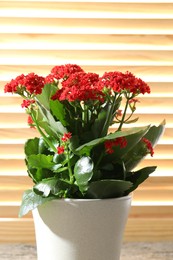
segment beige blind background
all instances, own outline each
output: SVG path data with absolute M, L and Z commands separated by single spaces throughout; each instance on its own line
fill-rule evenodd
M 144 80 L 151 86 L 152 93 L 141 98 L 136 113 L 140 118 L 137 125 L 145 125 L 149 123 L 158 124 L 165 118 L 167 122 L 165 134 L 157 147 L 153 158 L 148 157 L 140 166 L 149 165 L 157 165 L 158 169 L 153 176 L 134 193 L 133 204 L 126 230 L 124 239 L 130 241 L 148 240 L 152 241 L 173 239 L 173 98 L 173 1 L 105 1 L 55 1 L 14 0 L 8 1 L 0 1 L 0 242 L 34 242 L 34 228 L 31 214 L 22 219 L 18 219 L 18 211 L 23 191 L 31 186 L 31 182 L 27 175 L 24 160 L 23 146 L 26 139 L 35 136 L 35 131 L 28 128 L 24 111 L 20 108 L 21 98 L 9 95 L 3 93 L 3 88 L 6 82 L 22 73 L 34 72 L 41 75 L 47 75 L 53 66 L 68 63 L 77 63 L 88 71 L 96 72 L 101 74 L 105 71 L 119 70 L 124 72 L 128 70 Z

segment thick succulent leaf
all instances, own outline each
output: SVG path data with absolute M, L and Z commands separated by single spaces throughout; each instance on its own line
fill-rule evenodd
M 54 131 L 55 134 L 59 134 L 63 135 L 63 134 L 68 131 L 67 130 L 62 124 L 60 121 L 55 121 L 55 120 L 50 110 L 46 109 L 41 103 L 37 102 L 38 104 L 39 110 L 42 115 L 43 119 L 43 122 L 41 126 L 46 130 L 44 131 L 48 131 L 50 127 L 50 131 Z M 40 121 L 39 125 L 41 123 Z
M 88 185 L 88 183 L 91 179 L 93 175 L 93 170 L 94 166 L 93 162 L 90 157 L 85 156 L 81 158 L 76 162 L 74 169 L 74 174 L 76 181 L 77 185 L 78 185 L 81 192 L 84 192 L 86 189 Z
M 38 154 L 36 155 L 33 154 L 33 155 L 28 156 L 26 162 L 28 169 L 29 174 L 32 179 L 37 183 L 42 180 L 42 179 L 47 178 L 54 176 L 54 173 L 57 172 L 62 165 L 63 164 L 58 164 L 54 162 L 53 161 L 53 155 Z
M 41 95 L 37 95 L 37 99 L 36 101 L 39 109 L 34 111 L 33 109 L 32 113 L 35 114 L 35 118 L 37 118 L 37 121 L 40 127 L 44 129 L 47 134 L 52 137 L 57 138 L 57 133 L 62 130 L 63 126 L 60 124 L 56 124 L 59 122 L 56 122 L 50 110 L 50 102 L 52 94 L 53 93 L 55 92 L 56 88 L 54 85 L 48 84 L 43 88 Z
M 107 110 L 107 118 L 106 116 L 105 121 L 100 134 L 100 137 L 106 136 L 108 132 L 109 127 L 114 123 L 114 119 L 116 111 L 118 110 L 121 104 L 122 98 L 121 96 L 118 97 L 118 99 L 115 95 L 112 101 L 112 103 L 111 105 L 108 101 L 108 103 L 104 109 L 106 112 Z
M 119 137 L 124 137 L 128 138 L 129 136 L 129 147 L 132 147 L 132 143 L 134 146 L 134 142 L 136 144 L 141 137 L 145 134 L 146 134 L 149 129 L 150 126 L 145 126 L 147 127 L 136 127 L 123 131 L 118 131 L 114 133 L 108 135 L 102 138 L 99 138 L 84 144 L 76 149 L 75 152 L 77 154 L 82 155 L 84 154 L 89 155 L 90 152 L 93 147 L 106 141 L 107 140 L 111 140 L 115 139 Z M 127 153 L 127 150 L 126 151 Z
M 42 90 L 42 93 L 38 95 L 37 94 L 37 99 L 39 102 L 40 103 L 47 109 L 49 110 L 50 108 L 49 101 L 50 103 L 51 97 L 56 91 L 57 87 L 56 87 L 52 84 L 46 84 Z
M 105 108 L 101 110 L 99 114 L 97 119 L 95 120 L 93 125 L 92 126 L 92 133 L 94 138 L 98 138 L 100 136 L 100 132 L 101 133 L 107 117 L 108 112 L 106 108 Z
M 165 128 L 165 124 L 166 124 L 165 120 L 158 126 L 152 126 L 149 130 L 144 137 L 148 139 L 152 143 L 153 147 L 157 144 L 159 140 L 162 136 L 164 132 Z
M 131 188 L 132 184 L 130 181 L 117 180 L 111 179 L 104 179 L 106 180 L 102 180 L 93 182 L 92 181 L 89 185 L 86 195 L 87 198 L 100 199 L 112 198 L 119 197 L 123 196 L 127 190 L 128 190 Z
M 33 138 L 35 139 L 30 139 L 26 141 L 24 148 L 24 149 L 26 156 L 28 156 L 32 154 L 38 154 L 39 152 L 39 138 Z
M 66 119 L 66 113 L 64 107 L 64 105 L 57 100 L 50 100 L 50 108 L 52 112 L 52 113 L 56 118 L 58 120 L 62 123 L 63 126 L 67 126 L 68 124 L 68 123 Z
M 73 135 L 70 139 L 70 143 L 69 146 L 70 150 L 74 151 L 78 146 L 79 148 L 79 137 L 77 135 Z
M 43 196 L 44 197 L 48 197 L 51 191 L 52 191 L 53 195 L 55 192 L 57 180 L 56 178 L 47 178 L 49 179 L 45 179 L 40 182 L 33 187 L 34 192 L 38 194 Z
M 43 198 L 42 196 L 38 195 L 32 190 L 30 189 L 31 190 L 26 190 L 23 195 L 22 200 L 22 201 L 19 213 L 19 217 L 21 217 L 25 215 L 30 211 L 36 208 L 40 205 L 44 203 L 53 199 L 55 199 L 55 197 L 51 197 Z
M 124 158 L 124 160 L 127 171 L 131 171 L 133 169 L 138 165 L 141 160 L 145 158 L 145 155 L 144 155 L 140 152 L 142 148 L 143 144 L 142 142 L 138 142 L 126 155 Z M 165 129 L 165 121 L 164 121 L 158 126 L 152 126 L 149 130 L 144 136 L 146 138 L 151 142 L 153 147 L 155 146 L 163 134 Z
M 35 193 L 44 197 L 48 197 L 49 196 L 54 195 L 57 197 L 62 197 L 66 196 L 68 191 L 77 189 L 75 185 L 68 182 L 69 181 L 62 180 L 57 177 L 51 177 L 53 178 L 48 178 L 43 180 L 34 186 L 33 189 Z
M 38 194 L 44 196 L 42 197 L 47 197 L 51 194 L 56 195 L 62 190 L 62 191 L 68 188 L 69 186 L 69 184 L 64 182 L 55 177 L 51 178 L 48 178 L 43 180 L 37 184 L 33 187 L 34 192 Z
M 45 143 L 43 139 L 44 138 L 36 138 L 32 139 L 28 139 L 25 144 L 24 149 L 26 156 L 28 156 L 34 154 L 39 154 L 43 153 L 47 151 L 47 148 Z
M 103 162 L 113 162 L 119 160 L 123 160 L 124 162 L 124 159 L 127 153 L 131 154 L 131 151 L 134 146 L 138 143 L 145 134 L 147 132 L 141 131 L 139 131 L 139 132 L 125 136 L 127 143 L 127 145 L 123 148 L 119 147 L 121 146 L 119 145 L 113 147 L 114 152 L 111 154 L 107 154 L 104 159 Z
M 156 170 L 156 166 L 152 166 L 150 167 L 146 167 L 139 170 L 135 172 L 129 173 L 129 177 L 128 175 L 127 180 L 133 183 L 133 185 L 127 192 L 127 194 L 133 191 L 134 190 L 143 182 L 148 178 L 150 174 Z
M 38 155 L 33 154 L 31 155 L 27 158 L 29 167 L 36 168 L 36 169 L 41 168 L 50 169 L 50 170 L 54 167 L 55 163 L 53 161 L 53 155 L 37 154 Z

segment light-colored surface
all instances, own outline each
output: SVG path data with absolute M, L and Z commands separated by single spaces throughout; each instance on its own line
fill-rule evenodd
M 148 243 L 138 242 L 126 243 L 124 244 L 122 249 L 121 260 L 172 260 L 173 258 L 173 241 L 169 242 L 165 242 L 161 243 L 160 242 L 154 243 Z
M 123 244 L 121 256 L 121 260 L 172 260 L 173 258 L 173 240 L 172 242 L 154 243 L 145 243 L 139 242 L 127 243 Z M 18 244 L 19 245 L 11 244 L 0 244 L 0 260 L 36 260 L 36 250 L 35 246 Z M 89 259 L 92 260 L 94 259 Z

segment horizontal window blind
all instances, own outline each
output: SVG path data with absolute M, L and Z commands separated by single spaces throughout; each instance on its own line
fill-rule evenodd
M 0 242 L 34 242 L 34 233 L 33 222 L 31 213 L 19 220 L 18 213 L 23 191 L 33 185 L 27 174 L 24 159 L 23 145 L 27 138 L 31 138 L 38 134 L 27 126 L 27 117 L 21 107 L 21 99 L 14 95 L 4 94 L 3 90 L 5 83 L 20 74 L 34 72 L 40 75 L 47 75 L 53 66 L 68 63 L 75 63 L 82 66 L 86 71 L 95 72 L 101 74 L 106 71 L 118 70 L 123 72 L 130 71 L 147 82 L 151 88 L 151 95 L 140 96 L 140 102 L 137 107 L 136 115 L 140 119 L 135 125 L 141 126 L 150 123 L 158 125 L 162 120 L 166 119 L 166 129 L 164 135 L 155 149 L 154 158 L 147 157 L 145 161 L 141 162 L 140 166 L 158 165 L 157 171 L 138 189 L 134 192 L 132 208 L 127 225 L 124 239 L 128 241 L 157 240 L 168 240 L 173 239 L 173 101 L 173 1 L 93 1 L 57 1 L 13 0 L 9 1 L 1 0 L 0 5 Z

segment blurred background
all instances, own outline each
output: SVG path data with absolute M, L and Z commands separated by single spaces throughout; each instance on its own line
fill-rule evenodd
M 155 149 L 154 157 L 148 157 L 139 166 L 158 165 L 157 171 L 133 194 L 133 203 L 124 238 L 125 241 L 160 241 L 173 240 L 173 1 L 149 1 L 145 0 L 141 1 L 100 1 L 82 1 L 78 0 L 58 1 L 13 0 L 9 1 L 1 0 L 0 5 L 0 243 L 35 243 L 32 213 L 21 219 L 17 218 L 23 191 L 33 185 L 27 175 L 24 159 L 23 145 L 26 139 L 34 137 L 36 133 L 34 129 L 30 129 L 27 124 L 27 117 L 20 105 L 22 100 L 17 96 L 4 93 L 4 85 L 13 78 L 23 73 L 27 74 L 33 72 L 44 76 L 50 73 L 51 67 L 68 63 L 79 64 L 85 71 L 98 73 L 102 75 L 105 71 L 130 71 L 148 83 L 151 88 L 151 94 L 140 97 L 140 101 L 137 105 L 136 116 L 140 118 L 136 124 L 138 126 L 149 124 L 157 124 L 166 119 L 166 129 L 164 135 Z

